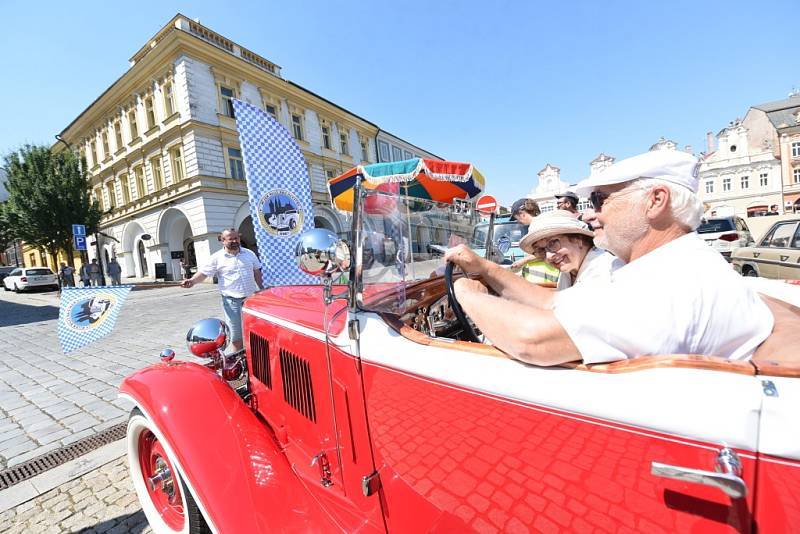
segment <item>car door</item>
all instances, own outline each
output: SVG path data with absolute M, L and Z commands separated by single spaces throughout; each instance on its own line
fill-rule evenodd
M 798 224 L 791 239 L 788 247 L 779 252 L 779 258 L 780 264 L 778 273 L 779 278 L 789 280 L 800 279 L 800 224 Z
M 790 256 L 790 247 L 797 225 L 797 221 L 787 221 L 774 224 L 773 228 L 769 232 L 762 245 L 754 254 L 754 261 L 758 262 L 759 274 L 764 277 L 776 279 L 783 278 L 783 263 L 787 261 Z
M 14 289 L 14 284 L 18 282 L 22 272 L 22 269 L 18 268 L 12 271 L 4 281 L 4 284 L 10 289 Z
M 390 532 L 602 531 L 607 532 L 750 532 L 759 413 L 763 393 L 748 364 L 737 366 L 743 373 L 695 369 L 655 368 L 616 374 L 561 368 L 540 368 L 488 353 L 467 352 L 461 342 L 415 343 L 387 328 L 379 317 L 367 318 L 360 340 L 370 428 Z M 689 481 L 716 472 L 717 461 L 728 447 L 741 465 L 741 478 L 749 491 L 745 497 L 732 497 L 713 487 Z

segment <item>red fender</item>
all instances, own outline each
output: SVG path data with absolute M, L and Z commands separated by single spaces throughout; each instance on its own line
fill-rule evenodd
M 177 467 L 213 529 L 221 533 L 256 532 L 328 532 L 340 530 L 321 509 L 304 488 L 276 443 L 270 428 L 250 410 L 232 388 L 212 371 L 202 366 L 186 362 L 176 362 L 170 365 L 158 364 L 132 374 L 123 381 L 120 388 L 123 395 L 130 397 L 159 430 L 176 462 Z

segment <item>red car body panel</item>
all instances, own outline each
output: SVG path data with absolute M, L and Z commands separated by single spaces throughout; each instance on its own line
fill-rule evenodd
M 159 364 L 142 370 L 126 378 L 121 385 L 121 392 L 131 397 L 160 430 L 174 453 L 184 475 L 194 491 L 195 498 L 208 513 L 210 522 L 221 532 L 329 532 L 337 528 L 331 519 L 300 483 L 268 428 L 242 401 L 230 386 L 209 369 L 196 364 L 182 362 L 170 365 Z
M 752 532 L 782 532 L 800 526 L 800 462 L 768 457 L 752 450 L 737 449 L 748 494 L 744 499 L 732 499 L 716 488 L 652 476 L 651 461 L 713 471 L 716 454 L 725 443 L 706 442 L 552 408 L 447 383 L 356 357 L 348 334 L 343 300 L 324 308 L 321 286 L 274 287 L 249 298 L 242 320 L 255 415 L 226 383 L 204 367 L 188 364 L 154 366 L 125 380 L 121 389 L 136 400 L 164 433 L 187 477 L 220 532 L 260 532 L 269 528 L 292 531 L 397 532 Z M 366 497 L 362 491 L 362 480 L 378 470 L 382 489 Z M 326 484 L 322 458 L 329 467 L 330 484 Z M 332 322 L 326 339 L 326 321 Z M 338 336 L 341 344 L 327 342 Z
M 745 499 L 732 500 L 717 489 L 651 476 L 650 461 L 707 468 L 712 467 L 718 444 L 706 444 L 526 404 L 431 381 L 375 365 L 364 364 L 371 432 L 386 494 L 388 529 L 398 532 L 420 532 L 434 529 L 439 524 L 463 524 L 461 531 L 494 532 L 536 530 L 542 531 L 677 532 L 749 532 L 751 523 L 752 493 Z M 746 451 L 738 451 L 743 462 L 743 476 L 751 489 L 755 478 L 755 457 Z M 402 514 L 414 500 L 416 514 Z

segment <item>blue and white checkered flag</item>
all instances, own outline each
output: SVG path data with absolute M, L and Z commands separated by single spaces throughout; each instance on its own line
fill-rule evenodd
M 84 288 L 62 288 L 59 314 L 58 333 L 63 352 L 68 353 L 95 341 L 111 332 L 121 308 L 132 286 L 107 286 Z
M 298 145 L 288 131 L 269 114 L 255 106 L 234 99 L 233 103 L 243 156 L 251 215 L 262 268 L 264 286 L 316 284 L 318 280 L 300 271 L 295 262 L 294 251 L 300 235 L 314 227 L 310 185 L 306 162 Z

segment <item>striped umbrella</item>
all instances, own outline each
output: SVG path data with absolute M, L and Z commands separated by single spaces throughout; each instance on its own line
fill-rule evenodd
M 333 204 L 340 210 L 350 212 L 353 208 L 353 190 L 357 179 L 361 179 L 363 187 L 370 190 L 401 193 L 405 196 L 442 202 L 452 203 L 454 199 L 464 199 L 473 198 L 483 191 L 485 184 L 484 176 L 469 163 L 463 163 L 414 158 L 408 160 L 357 166 L 344 173 L 328 180 L 328 185 Z

